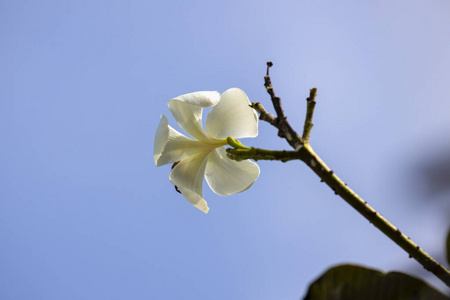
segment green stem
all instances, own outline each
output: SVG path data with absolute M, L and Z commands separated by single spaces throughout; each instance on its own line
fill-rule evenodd
M 316 96 L 317 90 L 316 88 L 312 88 L 310 91 L 310 97 L 306 99 L 307 101 L 307 108 L 305 121 L 304 125 L 304 129 L 303 133 L 302 138 L 305 142 L 309 140 L 311 130 L 313 126 L 313 122 L 312 122 L 314 110 L 316 102 L 315 100 Z
M 298 151 L 279 151 L 260 149 L 251 147 L 253 148 L 241 149 L 237 149 L 227 148 L 227 156 L 231 159 L 238 161 L 249 159 L 258 160 L 278 160 L 284 162 L 300 158 Z
M 243 149 L 247 150 L 250 149 L 250 148 L 243 145 L 240 141 L 235 139 L 232 137 L 228 137 L 227 140 L 228 145 L 229 145 L 235 148 L 236 149 Z
M 434 274 L 450 287 L 450 271 L 435 260 L 396 227 L 383 217 L 374 209 L 343 182 L 320 158 L 307 142 L 303 147 L 296 151 L 275 151 L 252 148 L 248 149 L 227 149 L 229 158 L 234 159 L 238 161 L 246 159 L 263 160 L 279 160 L 284 162 L 295 159 L 301 160 L 309 166 L 334 192 L 342 198 L 377 228 L 408 253 L 410 258 L 414 258 L 417 261 L 426 269 Z

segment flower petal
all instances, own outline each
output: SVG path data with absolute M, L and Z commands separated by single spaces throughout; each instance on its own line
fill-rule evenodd
M 209 209 L 206 202 L 203 198 L 203 191 L 202 193 L 204 175 L 210 151 L 203 151 L 181 161 L 171 172 L 169 178 L 170 181 L 179 188 L 184 197 L 196 207 L 206 213 L 207 213 Z
M 179 96 L 169 101 L 168 106 L 178 124 L 182 128 L 193 137 L 199 140 L 209 143 L 214 143 L 214 141 L 209 138 L 203 129 L 202 124 L 202 108 L 216 105 L 220 100 L 220 96 L 218 92 L 211 91 L 213 92 L 199 92 L 191 93 Z
M 257 164 L 249 160 L 246 160 L 238 162 L 230 159 L 226 156 L 226 152 L 224 147 L 220 147 L 211 152 L 207 163 L 205 177 L 211 189 L 217 194 L 226 196 L 245 191 L 253 184 L 260 174 L 260 170 Z
M 220 102 L 212 108 L 207 117 L 206 124 L 206 131 L 209 136 L 216 139 L 223 139 L 229 137 L 237 138 L 254 137 L 258 135 L 258 117 L 255 111 L 249 105 L 251 104 L 245 92 L 237 88 L 231 88 L 224 92 L 221 96 Z
M 182 160 L 197 153 L 208 150 L 209 152 L 215 147 L 199 141 L 188 138 L 174 129 L 168 124 L 168 120 L 165 115 L 161 115 L 161 119 L 156 132 L 154 144 L 154 159 L 156 166 L 160 166 Z

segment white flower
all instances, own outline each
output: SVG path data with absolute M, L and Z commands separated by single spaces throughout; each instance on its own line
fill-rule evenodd
M 180 190 L 184 197 L 196 207 L 206 213 L 209 209 L 206 202 L 203 198 L 203 176 L 210 187 L 216 194 L 227 196 L 244 191 L 250 187 L 258 177 L 260 172 L 258 165 L 252 161 L 246 160 L 239 162 L 229 159 L 223 146 L 227 144 L 227 137 L 239 138 L 256 137 L 258 133 L 258 118 L 256 112 L 249 106 L 250 102 L 246 94 L 238 88 L 233 88 L 226 91 L 221 95 L 216 91 L 197 92 L 179 96 L 169 101 L 168 106 L 178 125 L 195 139 L 188 138 L 168 125 L 168 120 L 165 115 L 161 115 L 161 119 L 155 136 L 154 149 L 154 159 L 156 166 L 160 166 L 180 161 L 171 171 L 169 179 Z M 206 118 L 206 132 L 202 127 L 202 110 L 206 107 L 212 107 Z

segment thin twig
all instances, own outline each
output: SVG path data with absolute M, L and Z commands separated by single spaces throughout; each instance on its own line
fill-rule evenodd
M 280 151 L 272 150 L 261 149 L 252 147 L 252 148 L 243 149 L 231 148 L 226 149 L 228 157 L 233 160 L 240 161 L 248 159 L 252 159 L 256 161 L 261 160 L 277 160 L 282 162 L 286 162 L 291 160 L 300 159 L 300 155 L 298 151 L 288 151 L 284 150 Z
M 255 102 L 250 105 L 250 106 L 258 112 L 260 116 L 259 119 L 265 121 L 278 128 L 276 118 L 271 114 L 266 111 L 262 104 L 258 102 Z
M 273 62 L 267 62 L 267 70 L 266 74 L 264 78 L 265 82 L 264 85 L 271 98 L 274 108 L 276 112 L 278 121 L 281 122 L 285 121 L 286 118 L 283 110 L 281 106 L 281 102 L 279 97 L 276 96 L 273 88 L 271 83 L 271 79 L 269 73 L 269 68 L 273 66 Z
M 312 122 L 314 110 L 316 102 L 315 100 L 316 96 L 317 89 L 313 87 L 310 91 L 310 96 L 306 99 L 307 101 L 307 108 L 305 120 L 304 124 L 304 128 L 302 138 L 305 142 L 310 140 L 309 139 L 311 130 L 313 126 L 313 122 Z
M 295 149 L 299 149 L 303 146 L 304 142 L 297 133 L 290 125 L 287 121 L 286 117 L 282 108 L 280 98 L 276 96 L 274 90 L 272 86 L 270 77 L 269 73 L 269 69 L 273 66 L 273 62 L 267 62 L 267 72 L 264 78 L 265 82 L 264 85 L 271 98 L 274 108 L 277 114 L 276 121 L 276 125 L 271 123 L 273 125 L 279 129 L 278 136 L 285 138 L 290 145 Z

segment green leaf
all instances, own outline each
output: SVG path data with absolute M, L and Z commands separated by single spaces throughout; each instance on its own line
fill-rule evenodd
M 331 268 L 327 271 L 314 282 L 312 283 L 304 300 L 391 300 L 449 300 L 450 298 L 442 294 L 420 279 L 398 272 L 391 272 L 386 274 L 379 271 L 353 265 L 342 265 Z
M 450 229 L 447 236 L 446 247 L 446 248 L 447 262 L 450 267 Z

